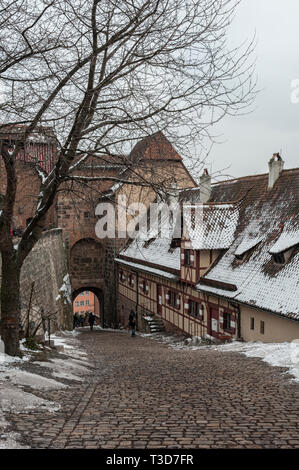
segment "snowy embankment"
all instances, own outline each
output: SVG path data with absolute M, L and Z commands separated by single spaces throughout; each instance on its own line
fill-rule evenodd
M 299 340 L 295 340 L 291 342 L 277 343 L 250 342 L 246 343 L 235 342 L 213 347 L 215 349 L 223 352 L 228 351 L 238 352 L 244 354 L 248 357 L 256 357 L 260 358 L 265 362 L 272 366 L 287 368 L 289 369 L 289 373 L 294 377 L 294 381 L 299 383 Z
M 36 366 L 34 371 L 28 371 L 24 366 L 28 365 L 33 352 L 24 348 L 23 344 L 21 344 L 21 349 L 23 353 L 23 358 L 13 358 L 0 352 L 0 449 L 24 448 L 17 441 L 19 437 L 18 435 L 9 431 L 9 424 L 6 420 L 4 414 L 8 412 L 20 413 L 25 411 L 44 410 L 50 412 L 58 411 L 61 408 L 59 404 L 51 401 L 42 399 L 34 394 L 34 390 L 48 390 L 66 388 L 70 386 L 59 379 L 81 382 L 86 374 L 90 373 L 87 354 L 80 350 L 76 336 L 77 332 L 62 332 L 57 335 L 51 335 L 51 340 L 54 339 L 55 345 L 64 346 L 64 356 L 68 356 L 68 358 L 53 358 L 47 361 L 39 361 L 35 360 L 32 364 L 39 367 L 40 373 L 36 372 Z M 30 387 L 31 391 L 29 393 L 27 387 Z M 26 387 L 26 391 L 22 388 Z
M 180 343 L 169 343 L 172 348 L 179 349 L 187 349 L 192 350 L 205 349 L 209 349 L 222 352 L 236 352 L 241 353 L 249 357 L 255 357 L 260 358 L 265 362 L 272 366 L 288 368 L 290 374 L 294 377 L 294 381 L 299 383 L 299 339 L 291 342 L 277 343 L 249 342 L 245 342 L 233 341 L 233 342 L 220 345 L 211 345 L 207 346 L 200 343 L 197 337 Z

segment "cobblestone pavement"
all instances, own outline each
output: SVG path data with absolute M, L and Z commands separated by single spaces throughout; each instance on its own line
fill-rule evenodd
M 39 393 L 41 397 L 60 402 L 63 410 L 55 413 L 37 411 L 6 415 L 15 430 L 21 434 L 23 444 L 35 448 L 190 448 L 299 448 L 298 421 L 298 397 L 299 386 L 281 373 L 286 370 L 269 366 L 260 360 L 235 353 L 210 350 L 174 350 L 152 339 L 139 336 L 132 338 L 127 333 L 98 331 L 90 332 L 84 331 L 79 336 L 84 348 L 90 355 L 90 362 L 95 368 L 90 376 L 86 377 L 83 384 L 74 383 L 70 388 Z

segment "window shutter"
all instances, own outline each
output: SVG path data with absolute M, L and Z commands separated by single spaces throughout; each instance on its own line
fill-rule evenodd
M 203 304 L 199 304 L 199 316 L 200 320 L 203 320 L 204 318 L 204 313 Z
M 219 313 L 219 325 L 220 329 L 223 329 L 224 325 L 223 320 L 223 313 L 221 310 Z
M 233 318 L 231 319 L 230 328 L 231 333 L 233 336 L 236 332 L 236 326 L 235 319 Z

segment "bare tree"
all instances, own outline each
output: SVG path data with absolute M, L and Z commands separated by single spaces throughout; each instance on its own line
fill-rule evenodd
M 6 173 L 6 190 L 2 197 L 2 210 L 0 218 L 0 247 L 2 259 L 1 309 L 2 313 L 1 327 L 7 354 L 18 355 L 19 342 L 18 331 L 20 270 L 26 257 L 40 237 L 45 224 L 46 215 L 53 202 L 57 192 L 66 181 L 85 180 L 78 172 L 91 156 L 97 156 L 106 163 L 116 155 L 121 155 L 124 168 L 134 169 L 139 163 L 125 156 L 133 141 L 159 130 L 164 131 L 186 150 L 188 142 L 200 146 L 203 138 L 209 136 L 209 128 L 227 114 L 236 114 L 250 103 L 254 95 L 252 78 L 253 66 L 249 58 L 253 49 L 252 44 L 231 50 L 227 45 L 227 32 L 239 0 L 95 0 L 2 0 L 1 7 L 0 51 L 1 120 L 0 131 L 1 151 Z M 17 188 L 16 165 L 17 157 L 35 132 L 42 133 L 45 127 L 52 128 L 57 137 L 57 154 L 54 168 L 47 174 L 36 161 L 36 170 L 41 178 L 36 209 L 16 248 L 10 235 Z M 120 172 L 119 177 L 109 177 L 114 181 L 126 181 L 126 172 Z M 104 173 L 95 180 L 104 181 L 109 179 Z M 14 138 L 17 128 L 20 137 Z M 196 164 L 196 157 L 189 161 Z

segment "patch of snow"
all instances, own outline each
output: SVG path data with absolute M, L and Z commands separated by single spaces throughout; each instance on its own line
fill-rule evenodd
M 69 274 L 66 274 L 63 279 L 63 283 L 59 290 L 59 292 L 63 293 L 64 295 L 64 303 L 67 304 L 67 303 L 71 305 L 72 304 L 71 295 L 71 287 L 70 278 Z
M 164 278 L 176 280 L 179 277 L 176 275 L 159 269 L 153 268 L 136 263 L 125 261 L 123 259 L 115 258 L 115 261 L 123 265 L 140 270 L 140 271 L 144 271 L 150 274 L 153 274 L 164 277 Z
M 284 231 L 277 240 L 274 244 L 269 251 L 269 253 L 274 254 L 280 253 L 293 247 L 298 244 L 299 244 L 299 233 L 295 231 L 291 232 L 288 233 Z
M 5 379 L 11 383 L 16 385 L 29 386 L 34 389 L 45 390 L 57 389 L 66 387 L 66 385 L 62 383 L 56 381 L 52 379 L 47 378 L 40 375 L 25 371 L 20 369 L 7 369 L 5 372 Z
M 37 409 L 43 409 L 46 411 L 54 412 L 60 410 L 60 405 L 54 402 L 49 401 L 36 396 L 32 393 L 26 392 L 15 387 L 12 387 L 9 385 L 1 383 L 0 386 L 0 399 L 2 410 L 5 412 L 9 412 L 20 413 L 24 411 L 32 410 Z
M 81 376 L 87 375 L 90 371 L 85 367 L 82 364 L 80 365 L 70 359 L 66 361 L 62 359 L 53 359 L 48 362 L 34 362 L 42 367 L 49 368 L 52 372 L 55 377 L 60 378 L 64 378 L 70 380 L 78 381 L 82 381 L 85 379 Z M 81 377 L 78 375 L 80 373 Z
M 242 353 L 249 357 L 258 357 L 272 366 L 289 368 L 289 373 L 295 377 L 294 381 L 299 382 L 299 339 L 291 342 L 277 343 L 271 343 L 253 342 L 243 343 L 237 342 L 221 345 L 213 348 L 222 351 L 233 351 Z

